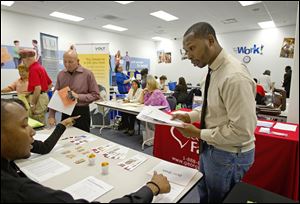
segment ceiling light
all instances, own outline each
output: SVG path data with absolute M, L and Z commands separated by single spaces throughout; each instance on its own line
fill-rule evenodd
M 9 7 L 13 5 L 14 3 L 14 1 L 1 1 L 1 5 L 5 6 L 9 6 Z
M 115 1 L 115 2 L 125 5 L 133 2 L 135 1 Z
M 164 20 L 167 21 L 171 21 L 176 20 L 179 18 L 177 17 L 172 15 L 166 12 L 162 11 L 158 11 L 156 12 L 150 13 L 150 15 L 151 15 Z
M 160 41 L 167 40 L 166 38 L 158 37 L 152 37 L 152 39 L 156 41 Z
M 55 12 L 57 11 L 54 12 L 49 15 L 51 16 L 64 19 L 77 22 L 84 20 L 84 18 L 80 17 L 67 14 L 59 12 Z
M 262 22 L 259 22 L 258 24 L 261 28 L 265 29 L 263 28 L 272 28 L 276 27 L 276 26 L 273 21 L 266 21 Z
M 129 29 L 125 28 L 113 25 L 109 24 L 108 25 L 102 26 L 104 28 L 117 31 L 124 31 Z
M 262 2 L 260 1 L 239 1 L 239 3 L 243 6 L 247 6 L 256 4 Z

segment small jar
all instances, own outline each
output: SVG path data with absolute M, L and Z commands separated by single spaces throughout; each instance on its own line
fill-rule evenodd
M 88 155 L 89 165 L 92 166 L 95 164 L 96 156 L 95 154 L 90 154 Z
M 109 163 L 107 162 L 102 162 L 101 165 L 102 169 L 102 173 L 103 175 L 107 175 L 109 170 Z

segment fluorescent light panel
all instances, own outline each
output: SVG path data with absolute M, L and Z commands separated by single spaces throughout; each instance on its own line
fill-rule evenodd
M 124 31 L 129 29 L 125 28 L 122 27 L 109 24 L 106 25 L 101 27 L 108 29 L 118 31 Z
M 262 2 L 260 1 L 239 1 L 239 3 L 243 6 L 247 6 L 256 4 Z
M 153 40 L 158 41 L 166 40 L 166 38 L 164 38 L 156 36 L 157 37 L 152 37 Z
M 133 2 L 135 1 L 114 1 L 120 4 L 121 4 L 125 5 Z
M 1 1 L 1 5 L 10 7 L 11 6 L 14 4 L 14 1 Z
M 59 12 L 55 12 L 57 11 L 54 12 L 49 15 L 51 16 L 67 20 L 78 22 L 84 20 L 84 18 L 80 17 L 67 14 Z
M 261 28 L 265 29 L 266 28 L 272 28 L 276 27 L 275 23 L 272 21 L 267 21 L 263 22 L 259 22 L 258 24 Z
M 167 21 L 171 21 L 176 20 L 179 18 L 177 17 L 172 15 L 166 12 L 162 11 L 158 11 L 156 12 L 150 13 L 150 15 L 151 15 L 164 20 Z

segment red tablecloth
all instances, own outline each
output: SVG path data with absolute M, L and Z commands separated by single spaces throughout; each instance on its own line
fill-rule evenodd
M 299 126 L 298 124 L 296 132 L 286 131 L 282 130 L 278 130 L 271 128 L 271 132 L 273 130 L 277 132 L 287 133 L 289 135 L 286 137 L 266 134 L 258 132 L 260 127 L 256 127 L 255 134 L 256 138 L 255 161 L 253 165 L 242 180 L 246 182 L 273 192 L 277 193 L 295 200 L 299 200 Z
M 255 132 L 256 140 L 255 161 L 253 165 L 244 177 L 243 181 L 290 198 L 295 200 L 299 200 L 299 124 L 296 132 L 276 130 L 276 132 L 288 133 L 287 137 L 278 136 L 259 133 L 259 127 L 257 127 Z M 197 140 L 188 139 L 183 136 L 175 129 L 168 126 L 156 125 L 153 153 L 154 156 L 168 161 L 193 168 L 199 168 L 198 144 Z M 199 123 L 194 125 L 199 127 Z

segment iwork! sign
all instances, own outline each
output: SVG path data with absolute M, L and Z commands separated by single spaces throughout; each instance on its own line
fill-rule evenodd
M 258 54 L 263 55 L 263 51 L 264 45 L 261 45 L 259 46 L 255 44 L 253 46 L 249 47 L 245 46 L 241 46 L 233 48 L 234 52 L 237 54 L 244 54 L 248 55 L 251 54 L 255 55 Z

